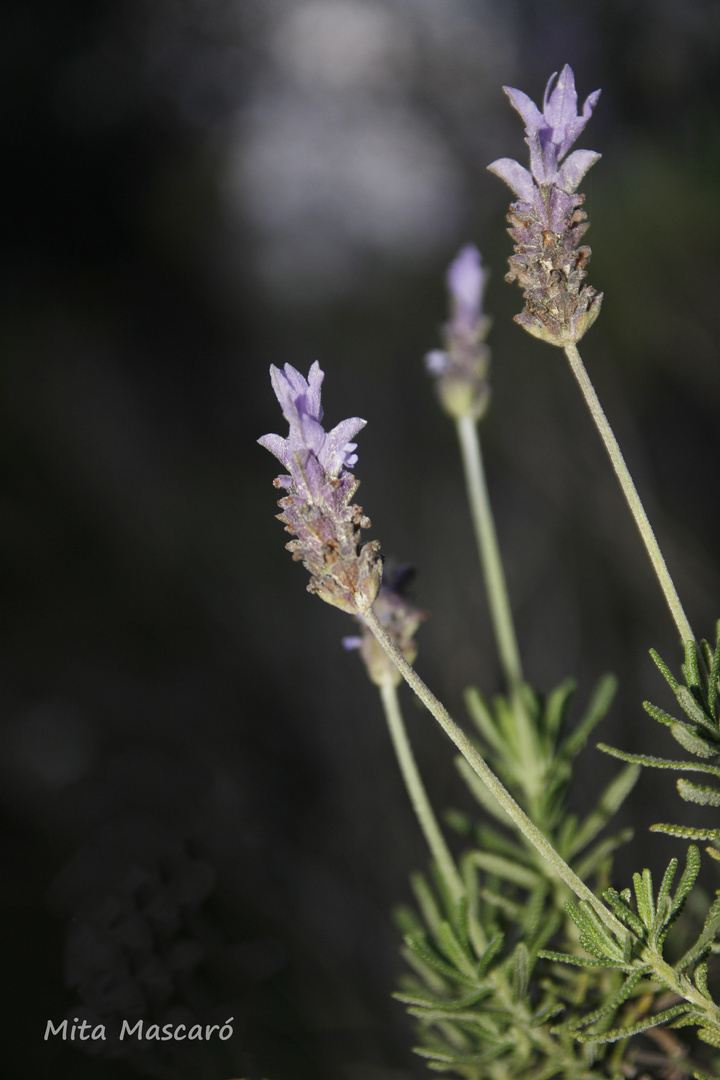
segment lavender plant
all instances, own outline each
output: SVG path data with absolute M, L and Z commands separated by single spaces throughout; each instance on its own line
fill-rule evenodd
M 285 490 L 279 517 L 293 537 L 287 547 L 311 574 L 308 589 L 356 618 L 360 631 L 344 643 L 358 650 L 379 693 L 400 768 L 431 854 L 430 874 L 412 877 L 417 907 L 400 911 L 408 973 L 398 996 L 417 1023 L 418 1051 L 431 1068 L 476 1080 L 580 1078 L 646 1075 L 709 1076 L 689 1055 L 673 1029 L 694 1027 L 704 1043 L 720 1049 L 720 1009 L 708 990 L 708 958 L 720 948 L 720 894 L 709 904 L 702 928 L 678 959 L 665 952 L 666 939 L 692 891 L 701 864 L 697 847 L 689 846 L 684 870 L 676 884 L 678 860 L 673 858 L 656 892 L 648 869 L 633 875 L 633 890 L 612 888 L 612 854 L 631 832 L 603 833 L 646 765 L 720 775 L 719 646 L 697 645 L 633 481 L 580 358 L 577 343 L 599 315 L 602 296 L 584 281 L 591 250 L 580 242 L 588 226 L 577 186 L 600 154 L 572 147 L 592 116 L 599 90 L 579 108 L 573 73 L 568 66 L 549 80 L 541 110 L 520 89 L 504 88 L 525 123 L 531 169 L 505 157 L 489 166 L 517 195 L 508 216 L 515 248 L 507 278 L 522 287 L 526 306 L 516 320 L 528 333 L 564 350 L 610 456 L 685 647 L 682 683 L 655 657 L 686 718 L 680 720 L 647 703 L 646 707 L 699 762 L 674 762 L 602 747 L 626 763 L 582 821 L 567 806 L 575 760 L 611 704 L 615 680 L 603 678 L 579 721 L 569 722 L 575 685 L 569 680 L 545 696 L 525 683 L 486 482 L 478 426 L 490 403 L 488 320 L 481 307 L 486 273 L 475 247 L 464 247 L 447 272 L 451 310 L 442 345 L 425 358 L 443 408 L 456 425 L 469 502 L 506 691 L 489 705 L 475 687 L 465 697 L 476 732 L 471 740 L 415 672 L 415 633 L 426 616 L 403 595 L 408 571 L 384 572 L 378 542 L 361 543 L 360 532 L 371 524 L 352 499 L 358 484 L 350 470 L 358 463 L 354 438 L 366 422 L 354 417 L 325 432 L 320 401 L 323 373 L 315 363 L 306 379 L 290 365 L 270 369 L 273 387 L 290 430 L 287 438 L 269 434 L 259 440 L 287 469 L 274 483 Z M 454 813 L 450 821 L 467 846 L 458 860 L 453 855 L 428 798 L 403 721 L 398 688 L 404 678 L 459 749 L 458 770 L 479 804 L 480 818 Z M 720 805 L 720 791 L 682 779 L 677 782 L 682 797 L 703 805 Z M 693 839 L 720 839 L 720 831 L 657 825 L 658 829 Z

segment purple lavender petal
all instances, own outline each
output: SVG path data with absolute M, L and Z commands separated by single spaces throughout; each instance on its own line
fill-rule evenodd
M 450 362 L 447 352 L 440 350 L 432 350 L 426 354 L 425 359 L 426 369 L 433 375 L 439 376 L 449 368 Z
M 336 476 L 345 464 L 350 464 L 346 459 L 346 448 L 351 445 L 354 450 L 356 445 L 350 441 L 365 426 L 366 421 L 357 417 L 353 417 L 343 421 L 325 435 L 323 448 L 319 456 L 323 466 L 330 475 Z M 358 460 L 356 455 L 352 465 Z
M 482 267 L 480 253 L 474 245 L 470 244 L 463 247 L 450 265 L 447 274 L 447 282 L 453 303 L 453 322 L 469 330 L 476 325 L 480 317 L 481 300 L 485 282 L 485 274 Z
M 534 188 L 533 178 L 530 172 L 513 159 L 503 158 L 495 161 L 488 166 L 488 170 L 492 172 L 505 181 L 520 199 L 527 202 L 533 202 Z
M 307 405 L 308 411 L 316 420 L 321 421 L 323 417 L 323 410 L 321 404 L 321 387 L 324 377 L 324 373 L 320 367 L 319 362 L 315 361 L 311 367 L 308 376 L 308 382 Z
M 531 130 L 537 130 L 544 122 L 543 115 L 529 96 L 522 91 L 511 87 L 503 86 L 504 91 L 508 97 L 512 105 L 520 115 L 524 122 L 529 135 Z
M 602 155 L 597 152 L 585 150 L 575 150 L 564 162 L 557 175 L 557 185 L 568 193 L 574 192 L 588 170 Z
M 577 114 L 577 95 L 572 68 L 566 64 L 562 70 L 555 88 L 549 93 L 551 84 L 555 76 L 551 77 L 545 92 L 544 109 L 545 122 L 552 129 L 552 139 L 557 148 L 558 161 L 562 159 L 585 128 L 600 94 L 598 90 L 589 95 L 584 104 L 582 116 Z
M 270 451 L 287 468 L 289 468 L 289 456 L 288 441 L 277 434 L 267 434 L 257 440 L 259 444 Z

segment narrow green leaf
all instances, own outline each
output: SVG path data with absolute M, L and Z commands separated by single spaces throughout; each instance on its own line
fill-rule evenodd
M 700 1039 L 713 1046 L 720 1048 L 720 1032 L 714 1029 L 704 1028 L 700 1028 L 697 1033 Z
M 704 996 L 710 998 L 707 985 L 708 966 L 707 961 L 704 961 L 698 965 L 693 976 L 694 981 L 697 988 Z
M 492 961 L 501 950 L 504 943 L 504 934 L 498 931 L 491 939 L 485 951 L 480 959 L 478 969 L 478 975 L 482 977 L 488 970 Z
M 651 825 L 649 831 L 662 833 L 673 836 L 677 838 L 687 839 L 700 841 L 705 840 L 716 840 L 720 839 L 720 829 L 702 829 L 662 823 Z
M 676 783 L 677 789 L 681 797 L 686 801 L 692 802 L 701 805 L 720 806 L 720 789 L 709 786 L 695 784 L 683 778 L 679 778 Z
M 425 878 L 421 873 L 413 873 L 410 879 L 411 886 L 426 926 L 435 934 L 442 918 L 436 899 Z
M 704 758 L 708 758 L 716 756 L 718 752 L 718 747 L 714 744 L 709 744 L 707 740 L 703 738 L 701 733 L 696 729 L 690 729 L 685 724 L 677 722 L 670 729 L 672 735 L 679 744 L 685 749 L 699 757 Z
M 685 723 L 685 721 L 679 721 L 669 713 L 657 706 L 646 700 L 642 702 L 642 706 L 649 715 L 659 722 L 667 726 L 671 727 L 676 723 Z
M 513 862 L 509 859 L 487 852 L 475 850 L 466 855 L 464 860 L 467 864 L 476 866 L 485 871 L 510 881 L 527 889 L 534 889 L 542 882 L 542 878 L 536 871 Z
M 718 633 L 716 641 L 716 646 L 710 670 L 708 689 L 708 704 L 713 717 L 717 719 L 716 697 L 718 692 L 720 676 L 720 620 L 718 623 Z
M 581 1017 L 572 1019 L 552 1028 L 551 1032 L 555 1034 L 574 1031 L 592 1024 L 604 1017 L 613 1014 L 631 995 L 636 986 L 647 972 L 650 967 L 643 967 L 633 971 L 623 983 L 617 995 L 600 1007 Z M 683 1008 L 688 1009 L 687 1004 Z
M 650 649 L 650 655 L 668 683 L 674 691 L 678 688 L 679 684 L 670 670 L 654 649 Z
M 499 732 L 491 712 L 480 691 L 474 687 L 469 687 L 465 693 L 465 702 L 470 716 L 482 737 L 499 753 L 503 753 L 505 745 L 504 741 Z
M 608 1043 L 627 1038 L 659 1026 L 676 1016 L 690 1011 L 690 1007 L 685 1003 L 673 1007 L 628 1027 L 617 1028 L 611 1031 L 596 1035 L 585 1033 L 576 1036 L 577 1040 L 583 1043 Z
M 583 717 L 561 746 L 560 752 L 563 756 L 574 758 L 584 746 L 593 729 L 606 714 L 612 702 L 617 686 L 617 680 L 613 675 L 607 674 L 599 682 L 593 694 Z
M 617 811 L 632 790 L 639 778 L 641 771 L 640 766 L 634 763 L 628 765 L 617 774 L 602 793 L 598 802 L 597 808 L 587 816 L 580 826 L 576 835 L 574 843 L 568 854 L 571 857 L 590 843 Z
M 450 979 L 458 981 L 468 985 L 475 985 L 475 979 L 466 976 L 442 959 L 438 955 L 429 945 L 426 939 L 409 935 L 404 939 L 408 947 L 414 952 L 427 964 Z
M 649 869 L 644 869 L 642 875 L 635 873 L 633 879 L 637 907 L 639 915 L 648 930 L 652 929 L 655 919 L 655 911 L 652 879 Z
M 610 888 L 604 892 L 603 896 L 619 920 L 634 934 L 641 940 L 645 940 L 646 934 L 645 927 L 641 919 L 632 910 L 625 901 L 623 897 L 614 889 Z
M 720 895 L 717 895 L 707 914 L 702 931 L 695 943 L 674 966 L 676 972 L 682 972 L 688 967 L 703 959 L 708 952 L 712 943 L 720 930 Z
M 507 1040 L 483 1052 L 469 1055 L 458 1053 L 450 1053 L 418 1047 L 413 1048 L 414 1052 L 430 1061 L 429 1068 L 433 1067 L 432 1061 L 448 1065 L 483 1064 L 493 1060 L 514 1047 L 515 1042 Z
M 526 946 L 521 940 L 515 948 L 510 969 L 511 988 L 515 1002 L 521 1002 L 525 999 L 528 988 L 530 972 L 530 957 Z
M 437 942 L 448 959 L 452 962 L 459 972 L 463 973 L 468 979 L 475 979 L 477 975 L 477 969 L 473 959 L 464 948 L 454 933 L 452 928 L 448 922 L 442 921 L 437 930 Z
M 679 913 L 684 905 L 687 897 L 694 885 L 700 870 L 701 862 L 699 850 L 695 845 L 691 845 L 687 850 L 686 861 L 686 865 L 673 898 L 673 914 Z
M 606 957 L 618 961 L 624 959 L 621 945 L 611 935 L 595 910 L 585 901 L 581 899 L 579 907 L 586 919 L 586 932 L 590 938 L 595 940 L 600 948 L 604 949 Z
M 548 735 L 553 746 L 563 727 L 566 717 L 577 687 L 576 680 L 569 678 L 565 680 L 548 695 L 542 715 L 542 724 L 545 731 Z
M 673 902 L 670 892 L 679 861 L 674 857 L 670 862 L 664 874 L 658 894 L 656 906 L 656 913 L 649 940 L 651 945 L 659 950 L 675 917 Z
M 597 747 L 602 751 L 621 760 L 636 763 L 648 767 L 673 769 L 679 771 L 690 771 L 703 772 L 720 777 L 720 766 L 670 759 L 664 759 L 648 755 L 631 754 L 600 742 Z
M 677 700 L 685 712 L 692 721 L 698 725 L 705 728 L 714 735 L 718 734 L 716 725 L 713 722 L 712 718 L 707 716 L 704 710 L 687 687 L 680 686 L 676 692 Z
M 455 764 L 464 782 L 472 794 L 485 811 L 500 821 L 503 825 L 507 825 L 508 820 L 506 811 L 501 806 L 482 780 L 477 775 L 467 761 L 458 754 L 455 758 Z M 717 774 L 720 775 L 720 768 Z
M 495 992 L 493 986 L 487 986 L 472 994 L 459 999 L 446 1001 L 414 994 L 409 994 L 397 992 L 392 994 L 393 998 L 405 1004 L 414 1006 L 418 1008 L 436 1008 L 441 1007 L 445 1010 L 456 1011 L 463 1011 L 472 1005 Z
M 607 967 L 613 969 L 625 971 L 631 971 L 635 970 L 635 965 L 616 962 L 598 960 L 561 953 L 550 950 L 539 950 L 538 957 L 565 964 L 581 967 Z
M 685 662 L 683 666 L 683 673 L 687 686 L 694 689 L 701 687 L 701 678 L 699 669 L 696 645 L 694 641 L 687 641 L 685 644 Z

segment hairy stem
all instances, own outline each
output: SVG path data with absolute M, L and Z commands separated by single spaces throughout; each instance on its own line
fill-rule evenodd
M 522 834 L 548 862 L 558 877 L 562 879 L 579 898 L 589 903 L 608 927 L 622 940 L 627 932 L 622 925 L 558 854 L 542 833 L 522 809 L 492 771 L 460 727 L 454 722 L 445 708 L 424 683 L 394 643 L 372 610 L 368 608 L 362 612 L 364 620 L 380 645 L 396 666 L 403 677 L 448 735 L 473 770 L 485 784 Z
M 491 616 L 499 653 L 509 688 L 513 692 L 523 681 L 522 669 L 506 584 L 486 482 L 480 443 L 475 419 L 466 413 L 456 423 L 461 450 L 468 498 L 486 586 Z
M 451 854 L 440 829 L 421 778 L 411 746 L 400 708 L 396 685 L 388 680 L 379 687 L 382 702 L 390 734 L 403 778 L 414 810 L 431 852 L 454 902 L 458 905 L 465 895 L 465 889 Z
M 572 371 L 580 387 L 591 414 L 605 445 L 623 492 L 642 538 L 680 636 L 684 643 L 694 641 L 693 632 L 685 613 L 652 528 L 611 427 L 600 404 L 599 400 L 575 344 L 567 343 L 565 349 Z

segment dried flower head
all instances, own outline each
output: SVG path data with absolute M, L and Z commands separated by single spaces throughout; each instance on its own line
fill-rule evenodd
M 482 313 L 482 298 L 488 274 L 482 267 L 480 253 L 473 244 L 462 248 L 449 267 L 446 280 L 450 297 L 451 317 L 443 329 L 444 349 L 431 351 L 425 358 L 427 369 L 436 377 L 438 394 L 445 411 L 455 419 L 469 414 L 479 420 L 488 406 L 490 394 L 487 376 L 490 359 L 490 351 L 484 340 L 490 328 L 490 320 Z
M 552 344 L 561 346 L 579 340 L 599 314 L 602 295 L 582 283 L 591 251 L 578 243 L 589 225 L 581 207 L 585 197 L 575 191 L 586 172 L 602 155 L 590 150 L 576 150 L 568 156 L 568 152 L 588 122 L 600 93 L 599 89 L 588 96 L 579 115 L 573 70 L 566 64 L 559 76 L 553 74 L 547 84 L 542 112 L 524 92 L 513 88 L 503 87 L 512 104 L 525 122 L 526 142 L 530 151 L 530 171 L 512 159 L 502 158 L 487 167 L 507 183 L 519 198 L 511 206 L 508 218 L 515 247 L 506 281 L 517 280 L 524 292 L 526 309 L 514 319 L 532 334 Z
M 422 621 L 427 618 L 427 613 L 415 607 L 405 596 L 405 590 L 414 576 L 414 568 L 404 565 L 396 569 L 386 564 L 384 577 L 372 609 L 388 634 L 411 665 L 414 661 L 418 651 L 414 636 Z M 363 628 L 361 635 L 343 638 L 343 644 L 346 649 L 359 649 L 371 680 L 378 685 L 399 685 L 403 678 L 398 669 L 378 643 L 374 635 L 360 618 Z
M 379 541 L 360 544 L 360 530 L 370 528 L 370 522 L 359 506 L 349 504 L 359 484 L 349 469 L 357 463 L 356 444 L 351 441 L 366 422 L 356 417 L 346 419 L 328 432 L 323 429 L 320 390 L 324 375 L 316 361 L 311 368 L 307 380 L 288 363 L 282 371 L 272 365 L 270 370 L 272 385 L 290 429 L 287 439 L 275 434 L 265 435 L 257 441 L 277 457 L 290 474 L 277 477 L 273 485 L 288 492 L 278 503 L 282 510 L 278 517 L 295 538 L 286 545 L 296 561 L 301 561 L 312 575 L 307 590 L 347 612 L 358 614 L 370 607 L 376 597 L 382 576 Z

